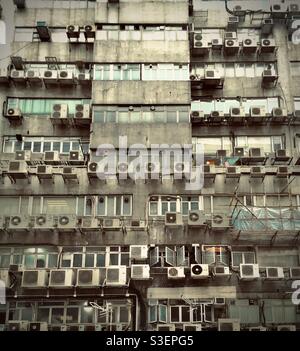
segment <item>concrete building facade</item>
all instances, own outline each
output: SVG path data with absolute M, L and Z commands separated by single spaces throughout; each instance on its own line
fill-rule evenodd
M 9 49 L 9 57 L 0 58 L 0 105 L 4 107 L 0 125 L 1 146 L 0 221 L 0 277 L 6 286 L 6 305 L 0 305 L 0 325 L 3 330 L 149 330 L 299 330 L 300 318 L 296 281 L 300 279 L 300 127 L 300 48 L 297 37 L 300 4 L 296 1 L 207 1 L 203 0 L 51 1 L 25 0 L 15 1 L 13 39 Z M 111 144 L 119 149 L 120 137 L 126 137 L 128 147 L 140 143 L 149 151 L 153 145 L 192 145 L 193 156 L 190 166 L 195 171 L 197 144 L 204 149 L 203 186 L 196 190 L 187 188 L 187 172 L 171 157 L 171 178 L 161 172 L 162 155 L 155 165 L 149 157 L 145 162 L 146 171 L 155 179 L 130 179 L 123 161 L 117 160 L 116 179 L 98 179 L 97 164 L 103 160 L 98 145 Z

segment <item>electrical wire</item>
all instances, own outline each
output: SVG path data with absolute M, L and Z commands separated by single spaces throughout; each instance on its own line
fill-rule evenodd
M 5 57 L 0 59 L 0 62 L 7 59 L 8 58 L 12 57 L 13 56 L 19 52 L 26 47 L 34 43 L 30 42 L 28 43 L 13 53 Z

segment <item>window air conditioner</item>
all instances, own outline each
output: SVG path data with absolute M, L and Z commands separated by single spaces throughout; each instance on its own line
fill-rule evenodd
M 180 279 L 185 278 L 184 267 L 168 267 L 168 278 L 171 279 Z
M 258 264 L 240 264 L 240 271 L 239 276 L 240 280 L 249 281 L 257 279 L 260 277 Z
M 106 286 L 125 286 L 127 281 L 127 267 L 125 266 L 109 266 L 111 267 L 107 267 L 106 272 L 106 281 L 105 279 Z
M 37 70 L 29 69 L 31 70 L 26 71 L 26 77 L 28 82 L 34 84 L 41 83 L 42 81 L 41 76 L 39 71 Z
M 25 71 L 23 70 L 18 70 L 13 69 L 10 73 L 10 77 L 12 80 L 13 81 L 17 83 L 21 82 L 25 82 Z
M 196 279 L 205 279 L 209 277 L 209 268 L 208 264 L 192 264 L 191 267 L 191 278 Z
M 214 276 L 229 276 L 231 274 L 230 271 L 229 267 L 227 266 L 215 266 L 212 271 Z
M 46 270 L 26 270 L 23 272 L 22 279 L 22 287 L 25 288 L 31 288 L 29 289 L 47 287 L 48 285 L 48 274 Z
M 11 108 L 7 109 L 5 117 L 11 121 L 19 121 L 23 118 L 21 110 L 18 108 Z
M 41 231 L 54 229 L 54 219 L 52 215 L 40 215 L 33 217 L 33 225 L 34 229 Z
M 225 215 L 226 214 L 218 213 L 214 213 L 216 214 L 212 214 L 211 227 L 212 229 L 216 230 L 220 230 L 230 228 L 230 218 Z
M 77 282 L 76 286 L 81 287 L 99 287 L 100 283 L 100 270 L 98 269 L 78 269 L 77 272 Z
M 54 270 L 50 270 L 50 274 L 49 287 L 58 288 L 64 288 L 73 287 L 74 285 L 74 273 L 72 269 L 58 269 Z
M 132 260 L 144 260 L 148 258 L 148 246 L 146 245 L 130 245 L 129 258 Z
M 284 272 L 282 267 L 266 267 L 266 279 L 271 280 L 277 280 L 284 279 Z
M 240 331 L 240 320 L 238 319 L 218 319 L 218 331 Z
M 131 279 L 138 280 L 150 279 L 150 266 L 146 264 L 132 264 L 131 267 Z
M 51 84 L 56 84 L 58 81 L 58 74 L 57 70 L 47 70 L 45 71 L 44 71 L 42 76 L 43 78 L 43 80 L 46 85 Z
M 43 156 L 43 160 L 45 164 L 51 164 L 60 162 L 59 152 L 57 151 L 46 151 Z
M 56 223 L 57 227 L 60 231 L 65 230 L 69 230 L 78 228 L 77 227 L 77 219 L 76 215 L 59 215 L 56 219 Z
M 202 227 L 206 225 L 206 220 L 204 211 L 196 210 L 190 210 L 188 216 L 188 226 L 191 227 Z
M 179 227 L 183 226 L 182 214 L 174 212 L 167 212 L 165 215 L 165 226 L 168 227 Z

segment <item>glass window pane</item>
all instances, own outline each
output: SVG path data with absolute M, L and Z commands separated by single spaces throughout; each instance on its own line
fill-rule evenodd
M 68 307 L 66 310 L 66 323 L 78 323 L 78 319 L 79 309 L 76 307 Z
M 95 259 L 94 254 L 86 254 L 85 257 L 85 267 L 94 267 L 94 262 L 95 264 L 94 259 Z
M 102 254 L 97 254 L 97 267 L 105 267 L 105 255 L 104 253 Z
M 170 317 L 171 322 L 178 322 L 180 321 L 179 314 L 179 307 L 177 306 L 171 306 L 171 319 Z
M 181 311 L 182 315 L 181 320 L 183 322 L 190 322 L 190 308 L 187 306 L 188 307 L 182 306 Z
M 85 306 L 84 305 L 81 309 L 80 323 L 93 323 L 94 321 L 94 311 L 93 307 Z
M 73 267 L 82 267 L 82 254 L 74 254 L 73 257 Z
M 64 309 L 62 308 L 52 308 L 51 324 L 62 324 L 64 320 Z

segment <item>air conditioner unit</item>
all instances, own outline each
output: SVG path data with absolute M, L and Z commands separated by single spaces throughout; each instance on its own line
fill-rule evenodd
M 16 151 L 15 154 L 15 161 L 30 161 L 31 159 L 32 154 L 30 150 L 26 150 L 22 151 Z
M 224 112 L 222 111 L 211 111 L 209 117 L 208 116 L 208 121 L 211 123 L 220 123 L 224 122 Z
M 240 280 L 249 281 L 251 281 L 259 278 L 260 276 L 259 272 L 259 268 L 258 264 L 240 264 L 240 267 L 239 272 L 240 270 L 239 276 Z
M 14 215 L 9 218 L 9 222 L 8 227 L 9 230 L 25 230 L 29 229 L 29 225 L 30 221 L 29 220 L 29 216 L 23 215 Z
M 234 107 L 230 108 L 230 121 L 234 123 L 237 122 L 237 123 L 241 123 L 245 121 L 245 120 L 246 115 L 244 109 L 241 107 Z
M 287 154 L 286 150 L 284 149 L 279 149 L 281 150 L 276 150 L 275 153 L 275 157 L 278 158 L 284 158 L 288 157 Z
M 43 160 L 46 164 L 50 164 L 54 162 L 60 162 L 59 152 L 57 151 L 46 151 L 43 156 Z
M 86 39 L 93 38 L 95 38 L 96 28 L 96 26 L 94 25 L 89 25 L 89 24 L 84 26 L 84 34 Z
M 262 39 L 260 45 L 260 53 L 266 54 L 273 53 L 274 53 L 276 49 L 276 44 L 274 39 Z
M 239 167 L 233 166 L 229 166 L 227 167 L 226 168 L 226 178 L 240 178 L 241 171 Z
M 218 229 L 225 229 L 230 228 L 230 218 L 223 214 L 215 213 L 217 214 L 212 214 L 211 227 L 211 228 L 215 230 Z
M 25 71 L 23 70 L 18 70 L 13 69 L 10 73 L 10 77 L 12 80 L 13 81 L 17 83 L 21 82 L 25 82 Z
M 271 117 L 272 122 L 276 122 L 280 123 L 288 121 L 287 109 L 277 108 L 279 107 L 272 109 L 272 119 Z
M 208 264 L 192 264 L 191 267 L 191 278 L 196 279 L 205 279 L 209 277 L 209 268 Z
M 122 224 L 120 219 L 118 218 L 115 218 L 111 219 L 103 219 L 102 224 L 102 228 L 106 230 L 120 230 L 122 228 Z
M 254 158 L 260 158 L 262 156 L 262 152 L 261 148 L 249 148 L 249 157 Z
M 214 179 L 216 175 L 215 165 L 203 165 L 203 170 L 204 178 L 212 178 Z
M 31 70 L 26 71 L 26 77 L 28 82 L 34 84 L 41 83 L 42 81 L 41 76 L 39 71 L 37 70 L 29 69 Z
M 182 227 L 183 225 L 183 223 L 182 214 L 174 212 L 168 212 L 166 213 L 165 214 L 165 226 L 168 227 Z
M 223 45 L 223 39 L 221 38 L 214 38 L 216 39 L 212 39 L 211 42 L 212 49 L 214 49 L 218 50 L 222 49 Z
M 260 178 L 264 177 L 265 173 L 265 169 L 263 167 L 257 166 L 252 166 L 250 172 L 250 176 L 253 178 Z
M 266 267 L 266 279 L 271 280 L 277 280 L 284 279 L 284 272 L 282 267 Z
M 85 119 L 90 119 L 90 105 L 88 104 L 77 104 L 75 107 L 75 112 L 74 119 L 78 120 Z
M 267 18 L 262 20 L 261 29 L 261 34 L 266 35 L 270 35 L 272 33 L 274 22 L 272 18 Z
M 33 225 L 34 229 L 37 229 L 38 231 L 42 231 L 54 229 L 54 219 L 52 215 L 48 215 L 44 214 L 45 215 L 39 215 L 34 217 Z
M 206 39 L 203 39 L 203 37 L 201 33 L 194 33 L 194 45 L 193 47 L 196 54 L 201 55 L 206 55 L 208 54 L 211 47 Z
M 58 72 L 58 82 L 63 85 L 67 85 L 75 83 L 74 82 L 74 75 L 73 71 L 67 70 L 62 70 Z
M 46 270 L 26 270 L 23 272 L 22 279 L 22 287 L 25 288 L 40 288 L 47 287 L 48 285 L 48 274 Z
M 30 322 L 29 325 L 29 331 L 33 332 L 37 331 L 41 332 L 44 331 L 48 331 L 48 323 L 44 322 Z
M 58 269 L 54 270 L 50 270 L 50 274 L 49 287 L 58 288 L 64 288 L 73 287 L 74 285 L 74 273 L 72 269 Z
M 275 73 L 272 69 L 268 69 L 264 70 L 262 74 L 262 78 L 264 83 L 272 83 L 277 79 L 277 75 Z
M 282 3 L 275 3 L 277 4 L 272 4 L 270 8 L 271 12 L 271 16 L 274 18 L 277 18 L 284 19 L 286 16 L 287 9 L 287 5 Z
M 77 229 L 77 217 L 74 215 L 59 215 L 57 219 L 57 228 L 61 230 Z
M 217 86 L 220 84 L 221 80 L 220 74 L 215 70 L 209 69 L 207 70 L 205 70 L 205 72 L 203 80 L 203 84 L 206 86 Z
M 185 278 L 184 267 L 168 267 L 168 278 L 171 279 L 180 279 Z
M 125 266 L 110 266 L 112 267 L 107 267 L 106 272 L 106 281 L 105 279 L 106 286 L 125 286 L 127 281 L 127 267 Z
M 258 326 L 254 327 L 249 327 L 248 331 L 260 332 L 261 331 L 267 331 L 267 328 L 262 326 Z
M 130 245 L 129 252 L 129 258 L 132 260 L 144 260 L 148 258 L 148 246 L 146 245 Z
M 183 324 L 183 331 L 190 332 L 197 331 L 201 331 L 202 329 L 202 325 L 200 324 Z
M 240 331 L 240 320 L 238 319 L 218 319 L 218 331 Z
M 9 270 L 7 269 L 0 269 L 0 280 L 3 284 L 4 283 L 5 288 L 9 288 L 10 286 L 10 279 Z
M 191 118 L 191 122 L 194 123 L 199 123 L 203 121 L 205 116 L 204 117 L 204 112 L 202 111 L 191 111 L 190 116 Z
M 290 277 L 293 278 L 299 278 L 300 280 L 300 267 L 293 267 L 291 268 L 290 269 Z
M 237 16 L 230 16 L 228 19 L 227 26 L 227 30 L 230 31 L 236 31 L 238 27 L 239 21 L 239 17 Z
M 100 228 L 99 222 L 98 218 L 94 217 L 86 216 L 87 217 L 82 217 L 80 223 L 80 228 L 84 230 L 96 230 Z
M 87 85 L 91 84 L 91 77 L 90 73 L 86 73 L 86 72 L 84 73 L 80 72 L 76 74 L 76 76 L 78 84 L 83 85 Z
M 289 168 L 285 166 L 279 166 L 277 170 L 276 176 L 280 178 L 284 178 L 288 177 L 289 173 Z
M 43 78 L 43 80 L 46 85 L 49 84 L 56 84 L 58 81 L 58 71 L 56 70 L 47 70 L 45 71 L 44 71 L 42 76 Z
M 7 174 L 13 177 L 18 178 L 26 178 L 26 177 L 28 173 L 28 167 L 26 161 L 10 161 L 8 165 L 8 169 Z
M 266 117 L 267 116 L 266 111 L 264 107 L 251 107 L 250 109 L 250 113 L 251 121 L 254 122 L 262 122 Z
M 227 39 L 237 39 L 237 32 L 235 31 L 231 32 L 226 32 L 224 33 L 224 37 L 225 41 Z
M 206 220 L 204 211 L 196 210 L 190 210 L 188 216 L 188 226 L 193 227 L 202 227 L 206 225 Z
M 37 175 L 41 178 L 52 178 L 52 166 L 46 165 L 38 165 L 37 168 Z
M 66 28 L 66 33 L 69 39 L 72 38 L 79 38 L 80 36 L 80 27 L 77 25 L 68 25 Z
M 68 118 L 68 104 L 54 104 L 52 110 L 51 118 L 54 119 L 64 119 Z
M 79 151 L 70 151 L 69 154 L 68 160 L 71 164 L 73 163 L 82 162 L 83 160 L 83 156 L 81 152 Z
M 160 173 L 160 162 L 148 162 L 144 165 L 145 169 L 145 174 L 149 175 L 148 176 L 148 179 L 159 179 Z
M 296 326 L 294 325 L 278 325 L 277 327 L 277 331 L 296 331 Z
M 294 16 L 300 15 L 300 4 L 295 3 L 291 3 L 288 5 L 288 9 L 289 15 Z
M 8 108 L 6 112 L 5 117 L 9 119 L 11 121 L 19 121 L 23 118 L 21 110 L 18 108 Z
M 244 148 L 240 147 L 235 147 L 234 150 L 234 156 L 237 157 L 243 157 L 245 156 L 245 152 Z
M 229 267 L 227 266 L 215 266 L 214 268 L 213 266 L 212 272 L 214 276 L 229 276 L 231 274 L 230 271 Z
M 184 179 L 185 177 L 189 177 L 191 169 L 190 166 L 190 162 L 174 162 L 174 179 Z
M 29 323 L 28 321 L 23 321 L 11 320 L 9 321 L 8 322 L 8 331 L 28 331 Z
M 246 54 L 255 54 L 257 50 L 257 43 L 254 39 L 250 38 L 247 38 L 243 40 L 242 49 L 243 53 Z
M 76 286 L 81 287 L 99 287 L 100 283 L 100 270 L 98 269 L 78 269 L 77 272 L 77 282 Z
M 131 266 L 131 279 L 138 280 L 150 279 L 150 266 L 146 264 L 134 264 L 132 265 Z

